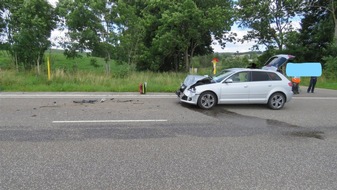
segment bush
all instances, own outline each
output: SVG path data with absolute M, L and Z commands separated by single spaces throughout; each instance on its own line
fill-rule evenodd
M 100 65 L 96 62 L 98 62 L 96 58 L 91 58 L 90 61 L 90 65 L 91 65 L 96 68 L 100 67 Z
M 131 67 L 129 65 L 125 64 L 119 64 L 121 65 L 116 65 L 116 66 L 112 71 L 112 76 L 115 78 L 123 78 L 127 77 L 130 73 L 131 71 Z
M 329 79 L 336 79 L 337 77 L 337 57 L 329 56 L 325 57 L 323 57 L 324 62 L 325 60 L 325 64 L 324 67 L 325 65 L 324 71 L 325 69 L 326 77 Z
M 250 65 L 249 61 L 247 57 L 227 57 L 227 58 L 222 60 L 221 63 L 221 65 L 223 69 L 230 68 L 245 68 Z

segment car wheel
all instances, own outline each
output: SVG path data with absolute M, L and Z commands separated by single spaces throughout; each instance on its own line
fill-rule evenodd
M 216 95 L 212 92 L 203 92 L 199 97 L 198 102 L 198 106 L 201 108 L 205 109 L 209 109 L 216 105 L 217 103 L 217 99 Z
M 284 95 L 281 93 L 275 93 L 271 95 L 269 99 L 268 104 L 269 108 L 274 109 L 272 110 L 277 110 L 281 109 L 284 105 L 286 100 Z

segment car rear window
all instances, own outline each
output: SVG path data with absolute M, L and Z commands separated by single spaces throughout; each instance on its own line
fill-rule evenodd
M 268 74 L 271 80 L 282 80 L 276 73 L 268 72 Z
M 252 81 L 267 81 L 271 80 L 267 72 L 252 72 Z
M 270 72 L 259 72 L 255 71 L 257 72 L 252 72 L 252 81 L 262 81 L 277 80 L 282 80 L 276 73 Z

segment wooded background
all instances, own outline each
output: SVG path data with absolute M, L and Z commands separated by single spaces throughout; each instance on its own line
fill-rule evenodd
M 131 65 L 138 70 L 167 71 L 187 71 L 191 66 L 191 60 L 197 56 L 207 56 L 213 54 L 212 44 L 214 40 L 224 47 L 229 42 L 255 41 L 256 45 L 251 51 L 258 51 L 258 45 L 263 45 L 267 48 L 258 59 L 265 60 L 272 55 L 282 53 L 296 55 L 296 62 L 321 62 L 328 77 L 337 77 L 337 31 L 336 16 L 337 0 L 240 0 L 236 1 L 226 0 L 82 0 L 59 0 L 55 7 L 49 4 L 47 0 L 2 0 L 0 4 L 0 49 L 9 53 L 17 71 L 29 69 L 36 67 L 38 72 L 48 50 L 53 47 L 62 48 L 66 57 L 71 59 L 82 56 L 85 51 L 88 56 L 103 57 L 106 63 L 106 68 L 108 71 L 111 59 L 121 64 Z M 239 38 L 230 29 L 235 23 L 249 31 L 243 38 Z M 62 30 L 66 37 L 51 38 L 51 33 L 55 30 Z M 293 25 L 295 20 L 300 20 L 300 29 L 295 29 Z

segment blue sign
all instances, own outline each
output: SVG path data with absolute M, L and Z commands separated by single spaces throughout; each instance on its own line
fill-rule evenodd
M 318 77 L 322 75 L 322 67 L 321 63 L 315 62 L 312 62 L 308 63 L 288 63 L 286 67 L 286 75 L 290 77 L 307 77 L 316 76 Z

